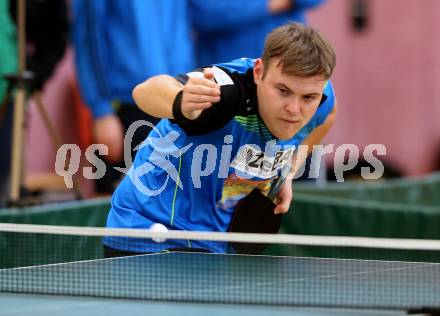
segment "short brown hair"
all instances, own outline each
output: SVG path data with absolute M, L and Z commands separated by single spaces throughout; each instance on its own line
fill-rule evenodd
M 264 52 L 262 57 L 265 68 L 269 66 L 272 59 L 279 58 L 279 65 L 285 74 L 293 76 L 305 77 L 321 75 L 327 80 L 331 75 L 336 63 L 336 58 L 334 50 L 330 44 L 318 30 L 299 23 L 290 23 L 274 29 L 266 38 Z

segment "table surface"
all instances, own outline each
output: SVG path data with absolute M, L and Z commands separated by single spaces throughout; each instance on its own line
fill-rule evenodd
M 197 253 L 174 253 L 166 253 L 48 265 L 0 270 L 0 315 L 20 315 L 32 310 L 33 316 L 63 310 L 63 314 L 81 311 L 80 315 L 107 315 L 127 311 L 134 315 L 150 310 L 159 315 L 189 314 L 194 315 L 266 315 L 403 315 L 405 310 L 427 307 L 440 307 L 440 264 L 436 263 L 333 259 L 207 254 Z

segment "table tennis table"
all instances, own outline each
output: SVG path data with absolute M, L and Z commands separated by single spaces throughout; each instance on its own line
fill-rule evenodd
M 429 311 L 436 316 L 440 306 L 440 267 L 438 263 L 314 258 L 210 254 L 200 253 L 171 252 L 164 253 L 7 269 L 0 270 L 0 315 L 45 315 L 62 311 L 62 315 L 120 315 L 124 313 L 131 315 L 170 315 L 290 315 L 404 315 L 408 311 Z

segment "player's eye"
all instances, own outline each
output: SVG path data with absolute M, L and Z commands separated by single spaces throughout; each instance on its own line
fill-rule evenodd
M 280 94 L 283 96 L 288 96 L 290 95 L 290 91 L 284 88 L 280 87 L 278 89 Z
M 307 102 L 310 102 L 316 99 L 316 97 L 314 96 L 303 96 L 303 100 Z

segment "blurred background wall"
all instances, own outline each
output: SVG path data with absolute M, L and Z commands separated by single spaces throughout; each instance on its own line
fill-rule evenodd
M 365 0 L 366 14 L 365 29 L 357 31 L 353 26 L 353 5 L 357 1 L 345 0 L 331 0 L 310 15 L 310 23 L 323 31 L 334 45 L 337 55 L 337 65 L 333 80 L 339 104 L 338 120 L 325 141 L 334 144 L 352 143 L 362 147 L 375 142 L 383 144 L 387 147 L 387 160 L 401 168 L 404 174 L 412 176 L 424 174 L 434 169 L 440 145 L 440 38 L 438 34 L 440 27 L 440 0 Z
M 440 100 L 440 38 L 437 33 L 440 28 L 440 0 L 365 0 L 367 13 L 365 28 L 357 31 L 353 26 L 353 0 L 329 0 L 326 4 L 310 14 L 310 23 L 322 30 L 334 45 L 337 53 L 337 67 L 333 79 L 339 104 L 339 110 L 337 122 L 324 142 L 336 144 L 352 143 L 362 147 L 374 143 L 384 144 L 387 149 L 386 160 L 399 167 L 406 176 L 418 176 L 434 170 L 440 143 Z M 44 89 L 44 98 L 48 111 L 63 139 L 63 143 L 75 143 L 75 127 L 70 80 L 74 75 L 73 52 L 69 49 L 53 77 Z M 29 174 L 54 171 L 56 152 L 49 141 L 49 137 L 33 104 L 29 105 L 26 150 L 26 166 Z M 87 181 L 82 185 L 87 189 Z

